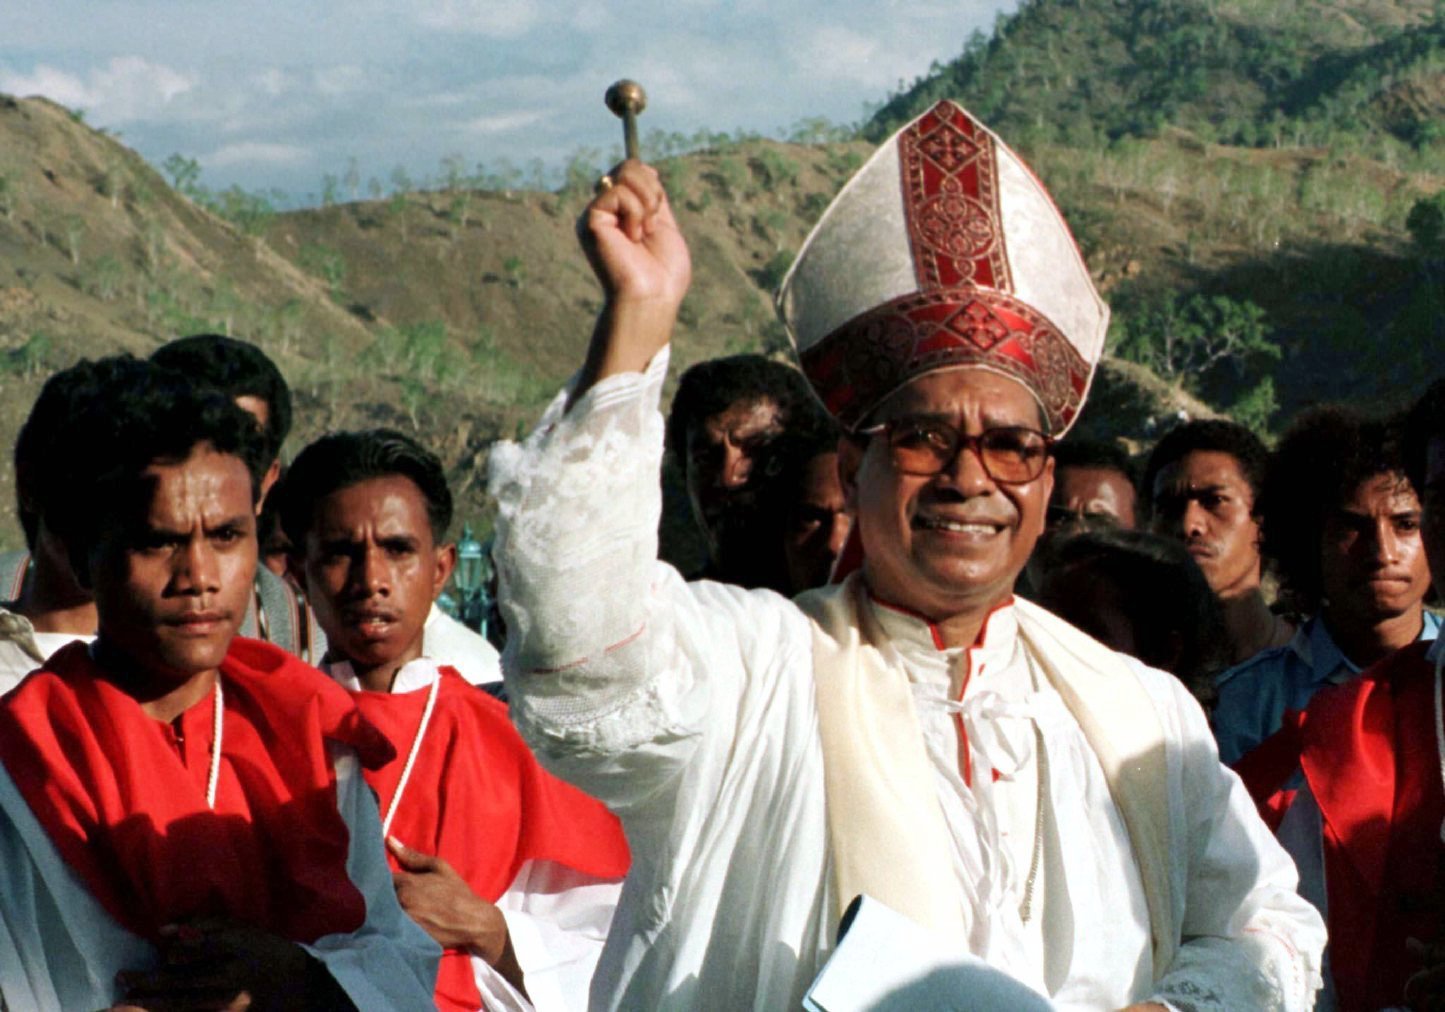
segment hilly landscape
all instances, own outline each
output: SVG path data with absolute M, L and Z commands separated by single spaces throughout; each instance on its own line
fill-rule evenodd
M 1339 398 L 1388 407 L 1415 393 L 1445 352 L 1445 296 L 1440 269 L 1445 250 L 1445 4 L 1432 0 L 1057 0 L 1023 4 L 988 35 L 974 35 L 960 57 L 891 96 L 860 132 L 877 141 L 941 97 L 957 96 L 1027 156 L 1069 218 L 1116 312 L 1112 349 L 1178 379 L 1213 403 L 1266 430 L 1309 402 Z M 1219 331 L 1226 321 L 1248 335 L 1229 356 L 1209 363 L 1207 355 L 1173 369 L 1158 352 L 1166 337 L 1195 329 Z
M 643 152 L 658 163 L 693 251 L 695 278 L 674 351 L 676 366 L 739 350 L 785 351 L 770 297 L 815 218 L 876 142 L 940 96 L 959 98 L 1023 153 L 1060 202 L 1116 315 L 1108 359 L 1082 425 L 1092 433 L 1146 439 L 1180 413 L 1229 412 L 1268 434 L 1306 403 L 1337 398 L 1382 408 L 1403 403 L 1439 371 L 1445 344 L 1445 5 L 1407 0 L 1032 0 L 985 35 L 959 41 L 960 56 L 883 100 L 857 127 L 806 121 L 781 137 L 645 134 Z M 574 224 L 607 157 L 579 151 L 556 186 L 507 166 L 458 154 L 432 180 L 361 184 L 356 166 L 324 181 L 322 206 L 282 212 L 274 195 L 206 189 L 198 164 L 178 154 L 157 168 L 75 113 L 41 98 L 0 97 L 0 422 L 6 448 L 45 377 L 83 356 L 148 351 L 178 334 L 219 331 L 255 341 L 277 360 L 296 391 L 298 423 L 291 450 L 325 430 L 383 423 L 417 433 L 442 454 L 461 498 L 459 513 L 485 530 L 490 521 L 480 474 L 490 444 L 523 431 L 578 362 L 600 294 L 575 246 Z M 18 544 L 9 469 L 0 469 L 0 543 Z

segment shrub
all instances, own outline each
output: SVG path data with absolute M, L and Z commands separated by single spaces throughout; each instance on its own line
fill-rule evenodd
M 1445 256 L 1445 190 L 1431 196 L 1419 199 L 1412 206 L 1406 218 L 1405 226 L 1421 256 L 1430 259 Z
M 1226 296 L 1195 295 L 1184 297 L 1167 297 L 1150 302 L 1125 318 L 1114 349 L 1121 357 L 1146 365 L 1165 380 L 1195 392 L 1210 372 L 1224 364 L 1242 370 L 1251 359 L 1279 359 L 1282 353 L 1274 341 L 1263 309 L 1250 301 L 1237 301 Z

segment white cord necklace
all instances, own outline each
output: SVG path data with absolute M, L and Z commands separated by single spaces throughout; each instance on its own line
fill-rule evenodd
M 387 836 L 400 801 L 408 783 L 424 737 L 432 716 L 438 695 L 442 676 L 438 671 L 431 685 L 421 719 L 399 780 L 383 821 L 383 837 Z
M 1434 705 L 1437 748 L 1441 770 L 1442 784 L 1445 784 L 1445 699 L 1442 699 L 1442 667 L 1445 667 L 1445 648 L 1437 648 L 1438 655 L 1434 669 Z M 1445 843 L 1445 821 L 1442 821 L 1441 838 Z
M 1036 801 L 1036 823 L 1030 865 L 1026 878 L 1024 894 L 1019 910 L 1022 923 L 1028 924 L 1032 916 L 1035 885 L 1041 861 L 1044 831 L 1044 808 L 1047 798 L 1047 782 L 1049 775 L 1049 767 L 1044 736 L 1040 726 L 1034 721 L 1036 744 L 1038 787 Z
M 223 692 L 220 675 L 218 671 L 215 684 L 213 722 L 213 737 L 207 783 L 206 795 L 208 807 L 214 811 L 219 779 L 223 729 Z

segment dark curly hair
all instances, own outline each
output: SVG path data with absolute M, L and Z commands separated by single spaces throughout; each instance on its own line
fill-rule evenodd
M 1417 492 L 1423 496 L 1427 462 L 1427 452 L 1429 444 L 1434 438 L 1445 438 L 1445 377 L 1432 383 L 1408 411 L 1403 422 L 1403 457 L 1405 472 Z
M 800 422 L 795 420 L 778 440 L 775 452 L 779 462 L 776 493 L 790 504 L 797 493 L 806 474 L 806 465 L 818 455 L 837 451 L 839 440 L 844 431 L 831 416 L 820 410 L 814 414 L 808 415 Z
M 1395 475 L 1405 483 L 1405 467 L 1396 424 L 1367 418 L 1353 409 L 1338 404 L 1309 409 L 1297 417 L 1281 439 L 1269 463 L 1261 499 L 1263 554 L 1273 567 L 1291 606 L 1310 614 L 1319 608 L 1322 595 L 1320 558 L 1325 519 L 1367 480 L 1382 475 Z
M 267 466 L 277 458 L 292 425 L 292 403 L 289 387 L 273 361 L 255 345 L 218 334 L 197 334 L 173 340 L 152 353 L 150 361 L 185 375 L 194 381 L 214 387 L 233 399 L 250 395 L 265 402 L 268 408 L 265 430 L 268 459 Z
M 1085 439 L 1064 439 L 1052 445 L 1052 454 L 1056 462 L 1056 468 L 1073 467 L 1112 470 L 1122 474 L 1131 484 L 1135 482 L 1137 469 L 1127 451 L 1117 443 Z
M 1186 422 L 1169 431 L 1155 446 L 1148 457 L 1141 486 L 1142 498 L 1152 511 L 1155 480 L 1162 470 L 1193 452 L 1220 452 L 1228 454 L 1236 460 L 1243 476 L 1251 491 L 1254 513 L 1258 515 L 1260 498 L 1269 454 L 1261 440 L 1244 425 L 1222 419 L 1203 419 Z
M 71 495 L 68 480 L 69 464 L 82 449 L 75 446 L 76 421 L 112 378 L 133 365 L 134 360 L 128 357 L 117 357 L 96 361 L 84 360 L 55 374 L 46 381 L 16 439 L 13 456 L 18 514 L 28 548 L 34 550 L 41 517 L 50 512 L 58 501 Z
M 253 503 L 259 499 L 260 480 L 266 468 L 265 443 L 252 418 L 221 392 L 194 384 L 188 377 L 151 363 L 121 355 L 89 364 L 93 383 L 84 387 L 88 395 L 65 426 L 62 443 L 46 451 L 59 458 L 60 473 L 52 476 L 62 482 L 42 502 L 46 522 L 64 542 L 79 573 L 108 524 L 121 517 L 124 504 L 135 503 L 144 486 L 143 472 L 154 463 L 182 463 L 198 445 L 207 445 L 219 453 L 238 457 L 248 469 Z
M 1086 529 L 1053 542 L 1047 550 L 1038 602 L 1101 640 L 1103 629 L 1097 621 L 1098 586 L 1102 580 L 1117 591 L 1117 602 L 1128 620 L 1135 640 L 1135 657 L 1151 666 L 1172 672 L 1207 707 L 1214 699 L 1213 676 L 1228 666 L 1227 640 L 1220 604 L 1188 550 L 1177 540 L 1146 532 L 1109 528 Z M 1094 586 L 1094 594 L 1077 593 L 1080 586 Z
M 745 354 L 704 361 L 689 368 L 682 374 L 666 422 L 665 445 L 676 461 L 685 468 L 687 434 L 691 426 L 725 410 L 734 403 L 770 398 L 778 404 L 785 426 L 790 427 L 804 419 L 824 414 L 805 378 L 797 369 L 756 354 Z
M 453 500 L 440 459 L 414 440 L 395 430 L 381 428 L 325 435 L 308 446 L 294 459 L 284 480 L 271 493 L 277 497 L 281 527 L 297 550 L 302 548 L 313 523 L 316 503 L 331 493 L 371 479 L 398 476 L 412 480 L 424 498 L 434 543 L 443 544 L 453 517 Z

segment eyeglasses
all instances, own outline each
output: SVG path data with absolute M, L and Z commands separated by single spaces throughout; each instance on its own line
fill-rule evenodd
M 904 473 L 925 476 L 941 473 L 965 447 L 977 454 L 985 471 L 994 481 L 1006 484 L 1024 484 L 1037 478 L 1043 473 L 1053 439 L 1039 431 L 1021 426 L 990 427 L 977 435 L 966 435 L 947 423 L 928 420 L 900 419 L 857 430 L 862 437 L 885 434 L 888 440 L 893 467 Z

